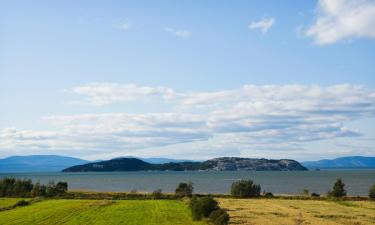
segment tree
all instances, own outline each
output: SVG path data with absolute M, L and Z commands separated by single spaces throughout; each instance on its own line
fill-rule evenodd
M 56 184 L 55 185 L 54 181 L 50 181 L 46 188 L 46 195 L 52 197 L 50 196 L 55 196 L 64 194 L 67 190 L 68 189 L 68 185 L 67 182 L 63 182 L 61 181 Z
M 15 178 L 6 177 L 0 180 L 0 195 L 1 197 L 10 196 L 14 195 L 14 191 L 13 193 L 15 182 L 16 182 Z
M 67 182 L 63 182 L 61 181 L 56 184 L 52 181 L 46 186 L 39 183 L 33 184 L 31 179 L 20 179 L 10 178 L 4 177 L 6 178 L 0 179 L 0 197 L 26 197 L 49 196 L 51 197 L 64 194 L 68 190 L 68 186 Z
M 153 191 L 152 194 L 152 198 L 155 199 L 161 199 L 162 197 L 162 190 L 161 189 L 157 189 Z
M 26 180 L 17 179 L 14 184 L 13 191 L 13 195 L 19 197 L 28 197 L 30 193 L 30 192 L 33 188 L 33 185 L 31 180 L 30 179 Z
M 333 188 L 331 192 L 329 192 L 329 196 L 337 198 L 340 198 L 346 196 L 346 190 L 344 189 L 345 185 L 342 181 L 341 178 L 338 178 L 334 184 Z
M 231 191 L 231 195 L 237 197 L 255 197 L 260 195 L 261 190 L 261 186 L 256 184 L 251 180 L 240 180 L 233 183 L 232 182 Z
M 32 190 L 31 191 L 31 196 L 34 197 L 42 196 L 46 196 L 46 186 L 44 185 L 40 185 L 39 181 L 38 183 L 34 184 L 34 186 Z
M 56 192 L 60 194 L 61 194 L 65 193 L 68 189 L 68 185 L 67 182 L 59 181 L 56 185 Z
M 179 184 L 175 191 L 175 194 L 180 197 L 189 196 L 189 197 L 192 196 L 193 190 L 193 183 L 191 182 L 187 183 L 179 183 Z
M 30 195 L 30 191 L 32 190 L 33 186 L 32 181 L 29 179 L 22 179 L 24 180 L 6 177 L 0 180 L 0 196 L 19 197 L 29 197 Z
M 369 192 L 369 198 L 373 200 L 375 200 L 375 184 L 374 184 L 370 187 Z

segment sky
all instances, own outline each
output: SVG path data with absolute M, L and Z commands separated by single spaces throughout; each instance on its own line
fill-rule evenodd
M 180 159 L 206 159 L 225 156 L 311 160 L 356 155 L 375 156 L 375 0 L 311 0 L 193 1 L 162 0 L 158 1 L 90 1 L 86 0 L 46 1 L 0 0 L 0 157 L 15 155 L 52 154 L 73 156 L 91 160 L 108 159 L 121 156 L 164 157 Z

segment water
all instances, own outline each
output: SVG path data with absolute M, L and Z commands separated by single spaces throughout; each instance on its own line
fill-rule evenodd
M 67 181 L 69 185 L 69 190 L 113 191 L 123 192 L 133 190 L 150 192 L 156 189 L 160 188 L 165 192 L 173 192 L 178 183 L 190 181 L 194 182 L 194 191 L 197 193 L 229 193 L 231 183 L 239 179 L 251 179 L 260 184 L 263 190 L 274 193 L 291 194 L 301 193 L 303 189 L 307 189 L 311 192 L 323 194 L 330 190 L 337 177 L 341 177 L 346 185 L 349 196 L 368 196 L 368 191 L 370 186 L 375 183 L 375 169 L 370 170 L 333 170 L 311 171 L 214 171 L 206 171 L 202 172 L 194 171 L 185 172 L 159 171 L 148 172 L 144 171 L 140 172 L 113 172 L 97 173 L 93 172 L 85 173 L 63 173 L 59 172 L 47 173 L 14 173 L 10 174 L 0 173 L 0 177 L 9 176 L 13 176 L 19 178 L 28 178 L 43 183 L 47 183 L 51 180 L 60 181 L 60 180 Z

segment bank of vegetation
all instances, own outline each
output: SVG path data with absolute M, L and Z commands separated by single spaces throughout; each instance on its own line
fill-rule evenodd
M 350 200 L 375 200 L 375 184 L 369 188 L 369 197 L 348 197 L 343 180 L 338 178 L 330 190 L 324 197 L 317 193 L 310 193 L 305 189 L 301 195 L 295 196 L 276 196 L 272 193 L 263 191 L 260 185 L 251 180 L 239 180 L 232 183 L 229 195 L 215 195 L 195 194 L 194 191 L 193 183 L 189 182 L 178 184 L 174 193 L 163 193 L 161 189 L 157 189 L 151 193 L 142 193 L 135 190 L 126 193 L 98 192 L 68 191 L 68 183 L 63 181 L 54 182 L 52 181 L 47 184 L 34 183 L 28 179 L 17 179 L 10 177 L 6 177 L 0 180 L 0 197 L 24 198 L 0 208 L 0 211 L 11 210 L 20 207 L 28 206 L 37 202 L 48 199 L 83 199 L 116 201 L 117 200 L 185 200 L 191 212 L 191 219 L 194 221 L 204 221 L 216 225 L 224 225 L 228 224 L 230 217 L 226 208 L 222 208 L 216 199 L 221 199 L 224 203 L 223 199 L 274 199 L 295 200 L 299 199 L 308 200 L 329 200 L 343 202 Z

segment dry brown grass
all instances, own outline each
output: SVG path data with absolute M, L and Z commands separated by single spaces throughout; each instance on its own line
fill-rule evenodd
M 263 225 L 305 225 L 309 224 L 324 225 L 375 225 L 375 202 L 367 201 L 344 201 L 338 202 L 323 200 L 294 200 L 272 199 L 240 199 L 218 198 L 219 203 L 222 208 L 227 209 L 230 216 L 230 224 L 239 224 L 244 225 L 248 224 Z

